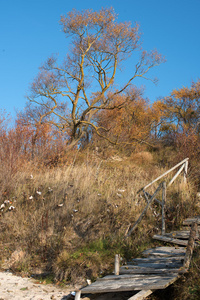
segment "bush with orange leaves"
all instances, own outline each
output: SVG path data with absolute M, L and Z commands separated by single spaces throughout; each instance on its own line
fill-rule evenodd
M 125 146 L 128 145 L 133 145 L 134 147 L 138 144 L 142 144 L 149 145 L 153 146 L 152 141 L 152 135 L 156 128 L 158 123 L 158 115 L 156 109 L 152 109 L 147 99 L 143 98 L 143 90 L 133 87 L 127 92 L 122 95 L 115 97 L 114 104 L 114 109 L 112 104 L 109 109 L 99 112 L 96 119 L 102 135 L 113 144 L 119 145 L 122 144 Z

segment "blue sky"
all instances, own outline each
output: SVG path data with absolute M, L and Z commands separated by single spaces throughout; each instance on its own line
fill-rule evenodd
M 138 22 L 142 32 L 143 48 L 146 50 L 151 50 L 155 48 L 164 55 L 167 61 L 163 64 L 153 69 L 149 75 L 156 77 L 160 80 L 157 85 L 145 80 L 135 81 L 138 86 L 142 85 L 146 86 L 145 94 L 153 103 L 159 96 L 168 96 L 173 89 L 185 86 L 190 86 L 192 80 L 195 81 L 200 77 L 200 63 L 199 59 L 200 51 L 200 0 L 170 0 L 166 1 L 158 0 L 103 0 L 99 1 L 89 0 L 0 0 L 0 109 L 4 109 L 9 113 L 15 116 L 15 112 L 23 109 L 26 102 L 25 96 L 28 92 L 29 86 L 38 72 L 38 67 L 53 53 L 57 53 L 62 58 L 68 51 L 67 47 L 68 43 L 64 35 L 61 31 L 61 27 L 59 23 L 60 17 L 75 8 L 79 10 L 91 8 L 98 11 L 101 7 L 113 7 L 118 15 L 118 20 L 121 22 L 125 21 Z M 131 61 L 121 73 L 121 80 L 125 80 L 131 72 Z

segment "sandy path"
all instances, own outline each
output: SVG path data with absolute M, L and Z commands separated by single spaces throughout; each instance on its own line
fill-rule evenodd
M 75 299 L 71 296 L 71 292 L 76 289 L 66 287 L 62 288 L 55 285 L 49 284 L 42 284 L 37 280 L 30 278 L 23 278 L 19 276 L 14 275 L 9 272 L 0 272 L 0 300 L 60 300 L 64 300 Z M 128 293 L 108 293 L 106 294 L 98 294 L 88 296 L 82 295 L 81 299 L 88 300 L 122 300 L 129 299 L 130 295 L 125 295 Z
M 16 276 L 11 273 L 5 272 L 0 272 L 0 300 L 12 300 L 10 299 L 21 300 L 25 299 L 28 300 L 62 300 L 69 299 L 70 290 L 66 288 L 61 288 L 57 286 L 49 284 L 45 285 L 40 283 L 40 282 L 30 278 L 23 278 L 19 276 Z

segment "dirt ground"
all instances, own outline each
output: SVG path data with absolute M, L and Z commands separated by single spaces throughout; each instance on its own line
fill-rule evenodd
M 48 285 L 41 284 L 40 281 L 35 280 L 31 278 L 23 278 L 19 276 L 14 275 L 9 272 L 0 272 L 0 300 L 9 300 L 11 299 L 20 300 L 24 299 L 29 300 L 45 300 L 49 299 L 56 300 L 61 300 L 69 299 L 68 295 L 70 294 L 71 290 L 66 288 L 60 288 L 60 287 L 48 284 Z
M 12 299 L 19 300 L 73 300 L 74 298 L 71 293 L 81 287 L 69 287 L 67 286 L 63 288 L 55 285 L 49 284 L 43 284 L 39 281 L 32 278 L 23 278 L 19 276 L 14 275 L 9 272 L 0 272 L 0 300 L 10 300 Z M 82 295 L 80 299 L 87 300 L 125 300 L 129 298 L 134 293 L 106 293 L 108 294 L 90 295 Z

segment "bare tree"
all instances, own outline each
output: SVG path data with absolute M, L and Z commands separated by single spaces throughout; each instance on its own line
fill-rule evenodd
M 43 64 L 38 75 L 35 79 L 31 86 L 28 98 L 33 104 L 42 106 L 43 113 L 40 115 L 39 122 L 46 121 L 56 126 L 59 130 L 66 131 L 70 136 L 70 144 L 76 143 L 85 135 L 89 128 L 94 130 L 98 135 L 103 136 L 104 127 L 98 127 L 95 121 L 95 116 L 100 110 L 116 108 L 114 98 L 125 91 L 136 77 L 140 77 L 148 79 L 146 75 L 151 68 L 165 61 L 159 53 L 155 50 L 149 53 L 143 50 L 141 46 L 139 27 L 136 23 L 133 27 L 129 22 L 118 23 L 113 8 L 98 11 L 86 10 L 81 12 L 74 10 L 61 18 L 61 22 L 63 30 L 67 38 L 71 38 L 71 44 L 69 52 L 62 64 L 59 64 L 57 58 L 52 56 Z M 121 63 L 131 56 L 136 49 L 140 52 L 140 57 L 134 67 L 131 75 L 125 84 L 116 88 L 116 74 L 120 67 Z

